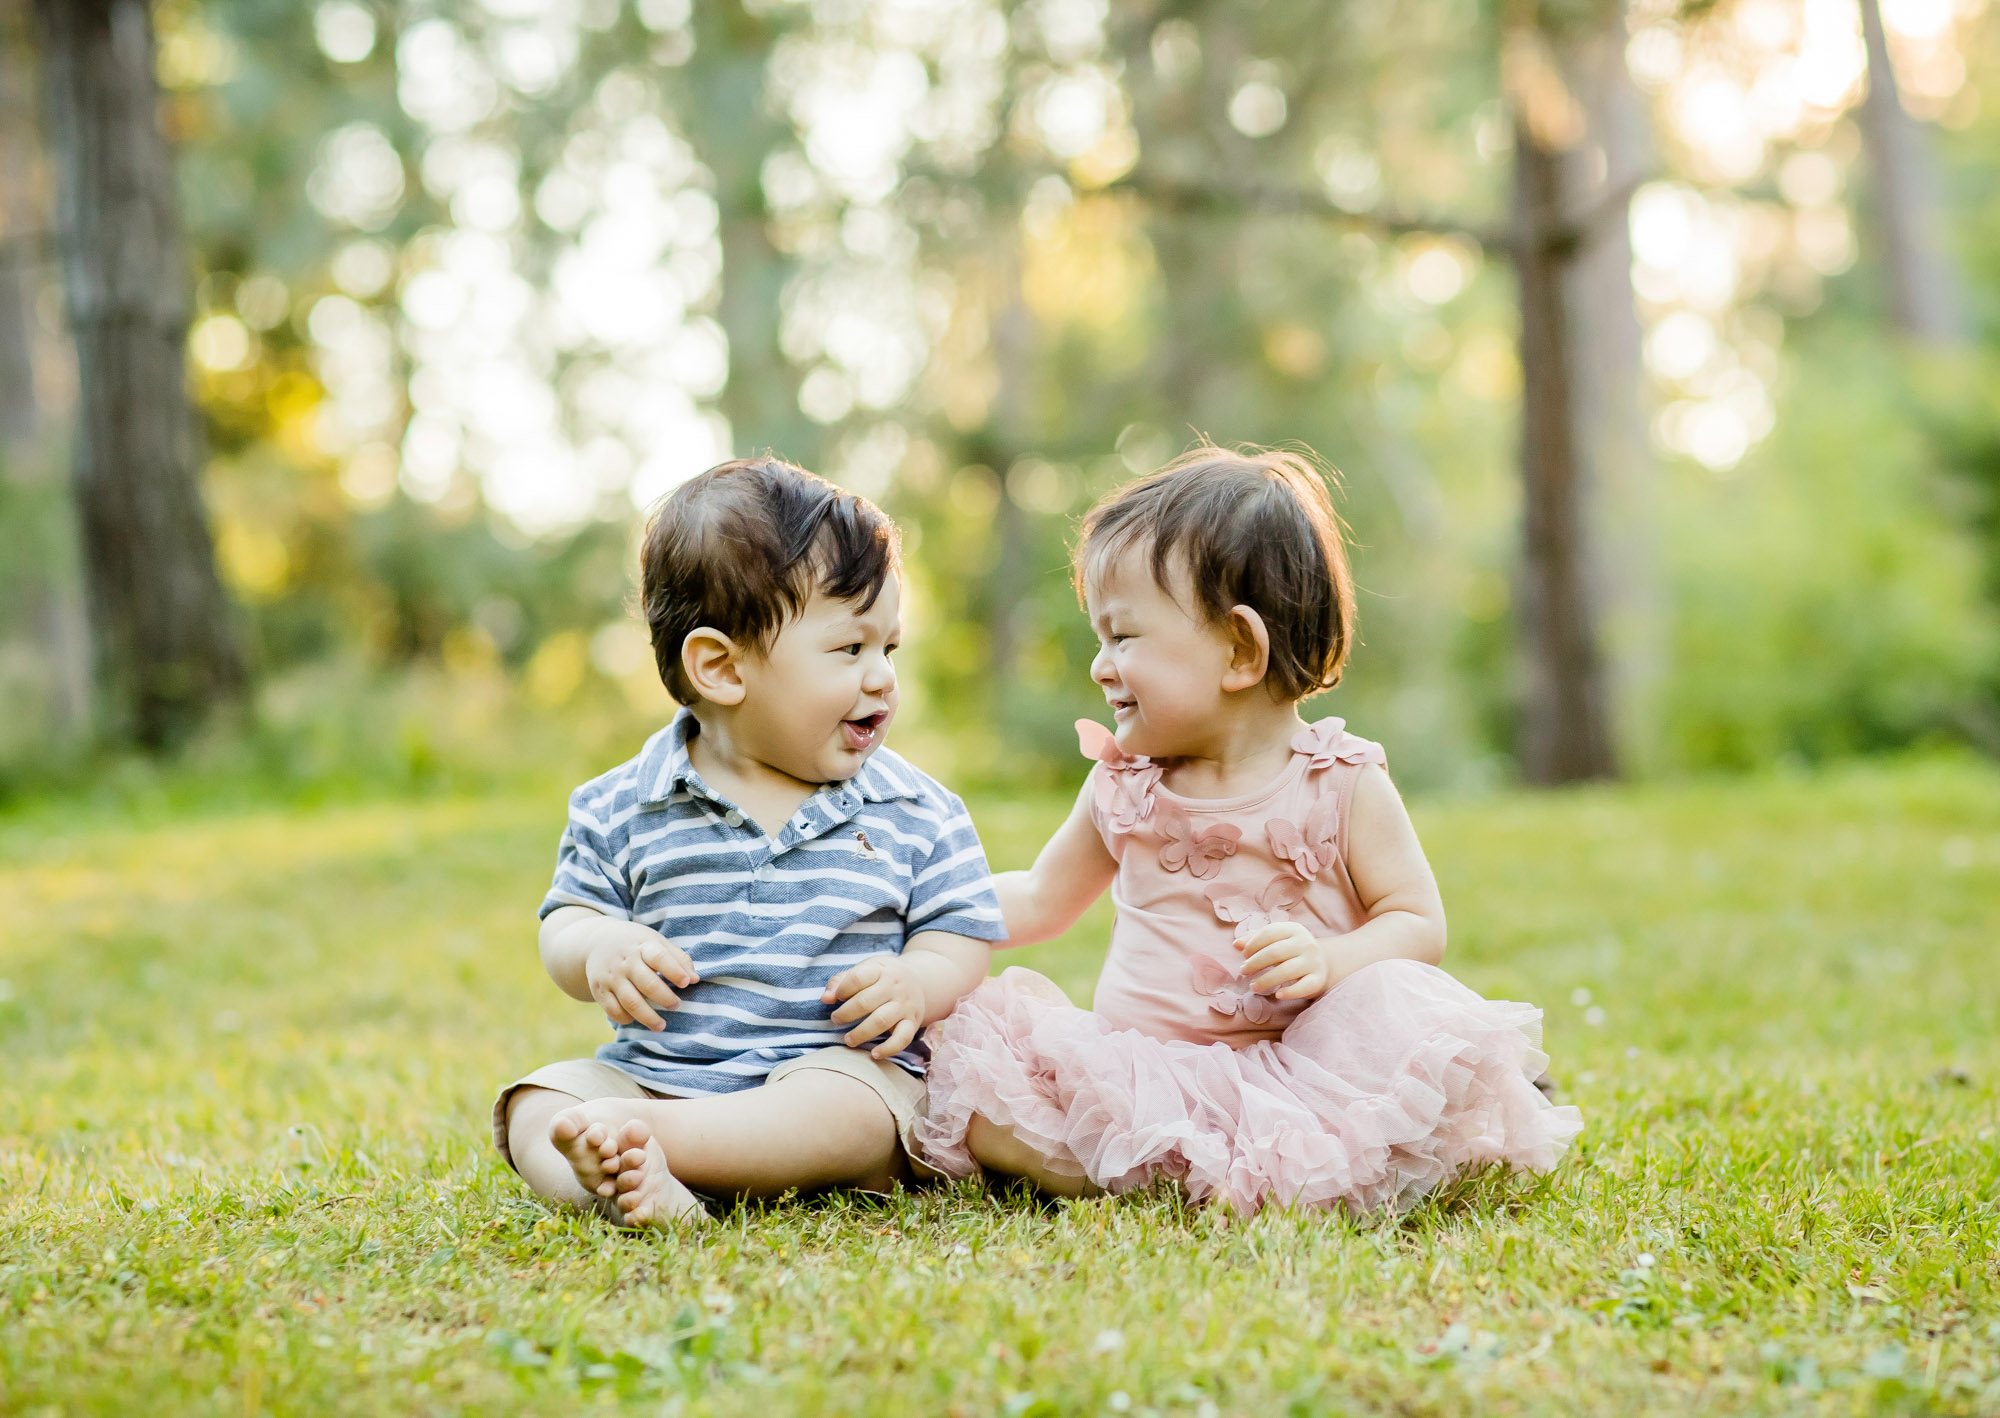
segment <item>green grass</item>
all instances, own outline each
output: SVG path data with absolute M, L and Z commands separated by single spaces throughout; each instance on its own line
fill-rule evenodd
M 1588 1119 L 1578 1149 L 1541 1185 L 1481 1178 L 1387 1229 L 1277 1213 L 1231 1229 L 1163 1194 L 1053 1206 L 966 1189 L 746 1207 L 696 1237 L 633 1237 L 538 1206 L 490 1153 L 484 1118 L 493 1086 L 534 1063 L 587 1051 L 602 1029 L 539 974 L 531 926 L 561 820 L 562 794 L 121 819 L 109 808 L 42 805 L 0 827 L 0 1412 L 576 1412 L 929 1414 L 2000 1411 L 1995 1079 L 2000 1076 L 2000 775 L 1976 764 L 1928 763 L 1795 780 L 1419 805 L 1418 818 L 1453 912 L 1452 968 L 1482 992 L 1543 1003 L 1557 1078 Z M 1056 801 L 974 804 L 998 863 L 1020 864 L 1062 810 Z M 1100 911 L 1068 939 L 1015 956 L 1086 994 L 1103 937 Z

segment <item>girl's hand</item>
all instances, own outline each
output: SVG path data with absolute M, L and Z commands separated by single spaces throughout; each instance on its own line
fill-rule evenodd
M 889 1059 L 909 1046 L 926 1020 L 927 995 L 918 971 L 907 955 L 882 955 L 863 962 L 832 978 L 821 997 L 824 1004 L 843 1001 L 830 1017 L 835 1024 L 859 1023 L 843 1038 L 847 1047 L 860 1048 L 869 1040 L 887 1033 L 887 1037 L 868 1052 L 878 1060 Z
M 1335 981 L 1334 967 L 1327 944 L 1315 938 L 1304 926 L 1291 922 L 1272 922 L 1234 943 L 1244 957 L 1242 969 L 1253 990 L 1280 999 L 1308 999 L 1323 995 Z
M 606 920 L 599 927 L 585 959 L 584 976 L 591 997 L 604 1011 L 614 1025 L 638 1024 L 657 1032 L 665 1027 L 659 1011 L 676 1009 L 679 1001 L 668 981 L 685 989 L 699 981 L 687 955 L 649 928 L 631 922 Z

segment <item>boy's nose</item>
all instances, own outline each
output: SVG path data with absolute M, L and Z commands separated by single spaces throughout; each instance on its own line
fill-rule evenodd
M 897 683 L 894 665 L 885 657 L 877 657 L 864 674 L 862 685 L 864 692 L 875 694 L 887 693 L 895 688 Z
M 1102 646 L 1090 664 L 1090 671 L 1093 681 L 1101 685 L 1108 685 L 1114 681 L 1116 677 L 1111 665 L 1109 649 Z

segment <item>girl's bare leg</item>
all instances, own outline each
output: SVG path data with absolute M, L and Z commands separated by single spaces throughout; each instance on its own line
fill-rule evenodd
M 1042 1190 L 1055 1196 L 1071 1198 L 1103 1195 L 1102 1189 L 1084 1177 L 1051 1171 L 1046 1158 L 1016 1135 L 1011 1127 L 993 1123 L 982 1115 L 974 1114 L 969 1121 L 966 1137 L 967 1149 L 987 1172 L 1028 1179 Z

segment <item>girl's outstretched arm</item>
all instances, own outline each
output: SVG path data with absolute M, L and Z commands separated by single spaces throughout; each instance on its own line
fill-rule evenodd
M 1013 946 L 1030 944 L 1054 937 L 1069 928 L 1110 884 L 1117 866 L 1090 816 L 1091 783 L 1086 779 L 1071 813 L 1041 850 L 1030 869 L 997 874 L 993 879 L 1009 937 L 998 945 Z
M 1349 811 L 1347 864 L 1367 919 L 1351 933 L 1316 940 L 1298 923 L 1274 923 L 1237 942 L 1245 957 L 1243 971 L 1256 989 L 1282 999 L 1315 998 L 1364 966 L 1388 959 L 1407 959 L 1435 965 L 1442 961 L 1446 940 L 1445 912 L 1435 880 L 1400 797 L 1384 769 L 1370 765 L 1358 778 Z

